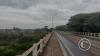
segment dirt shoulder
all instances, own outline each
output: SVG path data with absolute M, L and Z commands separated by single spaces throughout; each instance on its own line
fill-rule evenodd
M 42 56 L 63 56 L 63 54 L 59 43 L 56 37 L 57 37 L 55 33 L 53 33 L 49 41 L 48 42 L 47 47 L 45 48 L 43 53 Z

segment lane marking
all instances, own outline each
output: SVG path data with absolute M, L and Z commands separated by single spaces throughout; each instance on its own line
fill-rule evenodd
M 64 49 L 64 54 L 65 56 L 68 55 L 67 52 L 68 50 L 69 54 L 72 56 L 74 56 L 74 54 L 72 54 L 72 53 L 67 46 L 66 50 L 67 49 L 67 51 L 66 51 L 64 47 L 63 43 L 61 43 L 62 42 L 61 38 L 63 38 L 58 32 L 57 35 L 58 37 L 61 44 Z

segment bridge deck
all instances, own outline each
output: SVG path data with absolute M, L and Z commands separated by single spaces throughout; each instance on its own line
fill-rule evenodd
M 57 37 L 56 33 L 53 33 L 49 41 L 48 42 L 47 47 L 45 48 L 43 53 L 42 56 L 63 56 L 63 54 L 59 43 L 56 37 Z

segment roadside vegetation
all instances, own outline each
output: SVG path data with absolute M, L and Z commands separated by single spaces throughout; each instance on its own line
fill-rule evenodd
M 4 33 L 0 33 L 0 56 L 16 56 L 17 54 L 21 54 L 22 53 L 33 45 L 33 43 L 36 43 L 37 42 L 47 34 L 47 32 L 6 32 Z

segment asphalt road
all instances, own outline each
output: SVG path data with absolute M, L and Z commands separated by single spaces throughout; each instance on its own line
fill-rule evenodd
M 71 36 L 67 36 L 63 33 L 65 32 L 57 32 L 59 37 L 59 39 L 64 48 L 68 54 L 68 56 L 100 56 L 100 49 L 98 49 L 92 46 L 91 47 L 88 51 L 84 51 L 80 50 L 79 46 L 77 45 L 79 44 L 76 44 L 68 38 L 71 38 Z

